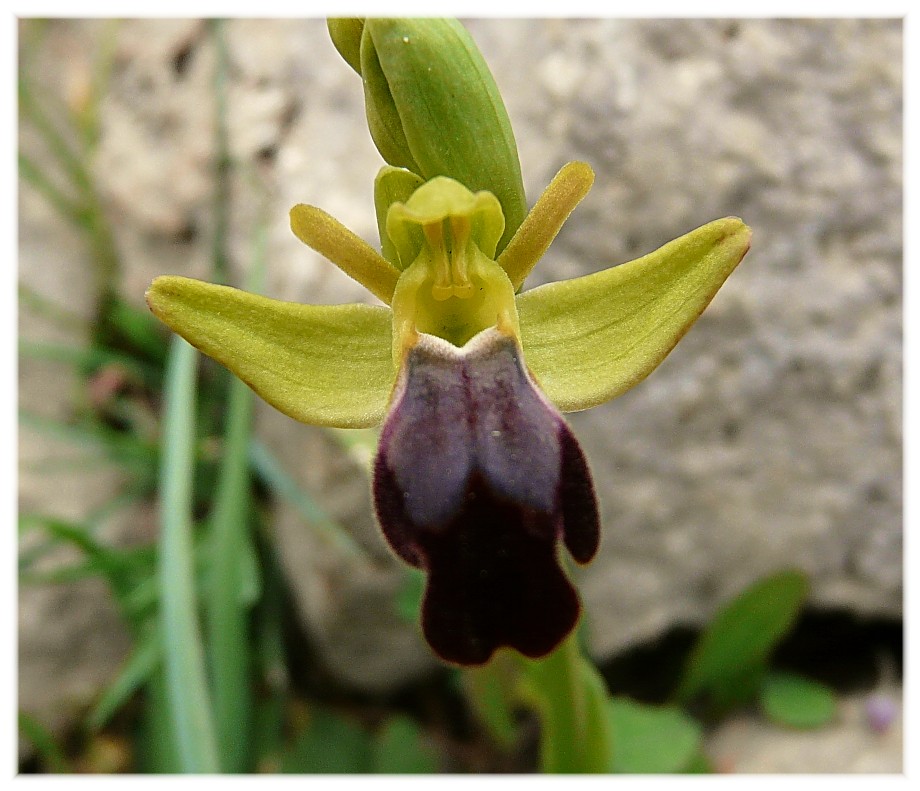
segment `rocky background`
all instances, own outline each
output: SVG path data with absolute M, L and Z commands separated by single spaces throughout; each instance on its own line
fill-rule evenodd
M 770 570 L 798 566 L 811 576 L 813 609 L 845 610 L 858 618 L 900 618 L 902 610 L 901 294 L 902 290 L 902 26 L 899 20 L 743 20 L 471 20 L 467 23 L 500 85 L 515 131 L 531 203 L 563 163 L 582 158 L 597 171 L 595 187 L 567 224 L 528 284 L 577 276 L 640 256 L 711 219 L 736 214 L 755 230 L 751 252 L 686 338 L 650 378 L 614 402 L 570 417 L 594 472 L 605 530 L 600 556 L 580 574 L 595 656 L 606 660 L 680 626 L 699 626 L 731 595 Z M 237 20 L 228 24 L 232 267 L 238 284 L 251 260 L 256 223 L 268 218 L 268 295 L 300 302 L 372 301 L 364 290 L 293 238 L 286 213 L 298 201 L 318 205 L 376 245 L 371 181 L 381 163 L 364 124 L 361 82 L 333 49 L 321 20 Z M 125 262 L 123 293 L 140 305 L 149 280 L 163 272 L 206 277 L 210 252 L 214 152 L 213 45 L 200 21 L 139 20 L 119 24 L 114 65 L 101 110 L 102 135 L 93 168 Z M 274 526 L 301 618 L 324 663 L 347 684 L 374 693 L 418 678 L 435 665 L 419 635 L 382 606 L 403 579 L 372 522 L 366 470 L 327 433 L 295 423 L 260 403 L 258 432 L 302 483 L 351 531 L 372 560 L 356 562 L 331 550 L 281 504 Z M 119 665 L 127 644 L 102 584 L 20 590 L 19 704 L 61 729 Z M 735 768 L 748 771 L 900 771 L 900 737 L 871 741 L 855 714 L 840 725 L 840 740 L 823 750 L 799 736 L 784 750 L 781 736 L 729 723 L 717 744 L 748 755 Z M 35 191 L 24 185 L 19 202 L 19 278 L 33 288 L 87 316 L 91 310 L 86 253 Z M 66 446 L 24 427 L 20 435 L 20 509 L 79 518 L 118 484 L 117 469 L 46 472 L 34 462 L 63 456 Z M 107 23 L 54 21 L 29 65 L 38 83 L 67 100 L 79 89 Z M 60 365 L 22 360 L 19 401 L 47 415 L 66 416 L 74 393 Z M 19 330 L 23 338 L 75 340 L 21 305 Z M 152 515 L 134 511 L 112 526 L 111 540 L 150 538 Z

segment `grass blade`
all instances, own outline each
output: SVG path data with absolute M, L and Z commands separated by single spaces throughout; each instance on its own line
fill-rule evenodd
M 275 493 L 295 508 L 307 524 L 332 545 L 353 557 L 360 558 L 366 557 L 366 553 L 343 528 L 331 519 L 328 515 L 297 483 L 284 469 L 279 461 L 261 441 L 253 440 L 250 445 L 249 452 L 250 461 L 257 474 Z
M 82 192 L 86 190 L 91 180 L 80 153 L 53 124 L 43 110 L 39 107 L 30 83 L 21 74 L 18 84 L 19 112 L 22 118 L 32 123 L 47 146 L 50 153 L 54 156 L 73 185 Z M 66 110 L 62 115 L 67 115 Z
M 91 729 L 97 730 L 105 726 L 110 719 L 151 676 L 156 670 L 161 658 L 161 641 L 159 631 L 155 628 L 148 628 L 145 633 L 135 645 L 133 651 L 116 678 L 106 689 L 88 716 L 88 723 Z
M 248 524 L 251 506 L 248 458 L 247 454 L 252 418 L 252 393 L 243 382 L 235 379 L 230 383 L 226 436 L 211 526 L 211 562 L 206 602 L 208 632 L 218 746 L 222 771 L 245 772 L 249 762 L 251 695 L 249 679 L 250 659 L 250 640 L 248 632 L 248 604 L 242 596 L 245 556 L 252 551 Z
M 197 351 L 177 336 L 170 351 L 165 384 L 161 473 L 161 528 L 159 565 L 160 611 L 164 648 L 164 662 L 169 709 L 178 747 L 181 771 L 188 773 L 213 773 L 218 771 L 217 745 L 205 672 L 204 655 L 198 621 L 195 589 L 191 510 L 195 447 L 195 382 Z
M 19 419 L 21 425 L 60 440 L 82 446 L 90 445 L 95 446 L 108 453 L 111 459 L 126 465 L 139 465 L 142 469 L 155 460 L 157 452 L 156 446 L 129 434 L 123 433 L 97 422 L 85 422 L 74 424 L 24 411 L 19 411 Z
M 145 689 L 144 715 L 139 736 L 137 760 L 140 772 L 158 774 L 176 774 L 182 771 L 177 742 L 177 736 L 170 717 L 170 708 L 165 670 L 161 664 L 152 675 Z
M 53 208 L 79 228 L 85 226 L 87 213 L 84 207 L 63 193 L 45 174 L 35 162 L 24 154 L 20 153 L 18 161 L 20 177 L 29 184 L 46 199 Z
M 18 723 L 20 734 L 29 740 L 52 772 L 57 773 L 69 773 L 73 771 L 62 749 L 48 729 L 32 716 L 24 712 L 19 712 Z
M 58 304 L 53 300 L 46 297 L 34 289 L 22 283 L 17 283 L 17 290 L 20 310 L 25 309 L 41 317 L 45 318 L 62 328 L 68 329 L 76 335 L 81 336 L 91 331 L 91 323 L 81 316 Z
M 258 771 L 277 771 L 278 757 L 283 752 L 289 688 L 289 681 L 286 663 L 283 630 L 284 606 L 282 573 L 270 551 L 265 558 L 263 566 L 264 579 L 261 599 L 257 606 L 255 621 L 254 662 L 258 667 L 260 679 L 265 691 L 254 712 L 253 751 Z

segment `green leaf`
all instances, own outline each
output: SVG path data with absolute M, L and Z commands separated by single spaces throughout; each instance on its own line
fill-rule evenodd
M 362 29 L 359 70 L 362 77 L 365 98 L 366 118 L 371 137 L 380 154 L 386 162 L 393 166 L 406 169 L 421 175 L 424 170 L 416 161 L 405 135 L 399 110 L 396 104 L 386 75 L 366 24 Z
M 757 680 L 772 650 L 793 625 L 806 599 L 809 585 L 806 576 L 798 571 L 783 571 L 756 582 L 718 612 L 692 650 L 676 694 L 678 700 L 686 702 L 700 693 L 709 692 L 719 706 L 742 701 L 744 697 L 755 693 Z
M 360 44 L 364 23 L 363 19 L 357 18 L 329 18 L 326 23 L 334 45 L 341 56 L 359 75 L 361 74 L 360 57 Z
M 717 771 L 706 754 L 700 751 L 691 759 L 687 766 L 683 769 L 681 773 L 686 774 L 713 774 Z
M 765 679 L 760 694 L 760 705 L 766 715 L 777 724 L 804 729 L 817 728 L 827 724 L 834 718 L 837 708 L 836 698 L 833 691 L 823 684 L 789 673 L 771 672 Z
M 709 713 L 718 716 L 725 712 L 747 705 L 754 701 L 762 685 L 767 673 L 767 660 L 753 662 L 747 666 L 734 669 L 727 668 L 716 684 L 709 688 L 708 693 Z
M 642 704 L 618 695 L 610 700 L 609 709 L 614 745 L 610 771 L 617 773 L 636 774 L 658 774 L 684 772 L 690 767 L 701 746 L 702 730 L 696 722 L 677 707 L 657 706 Z
M 249 679 L 250 663 L 249 615 L 254 569 L 252 538 L 249 526 L 251 492 L 249 474 L 248 445 L 252 419 L 252 393 L 241 381 L 230 382 L 224 447 L 211 521 L 210 562 L 205 598 L 209 656 L 218 747 L 222 771 L 238 773 L 248 769 L 252 704 Z
M 154 672 L 146 685 L 144 707 L 138 742 L 138 761 L 141 772 L 155 774 L 177 774 L 182 771 L 177 740 L 177 735 L 172 722 L 165 671 L 161 664 Z
M 740 219 L 728 217 L 708 224 L 637 260 L 579 278 L 545 285 L 518 295 L 517 304 L 526 362 L 548 397 L 564 412 L 590 408 L 622 394 L 647 376 L 666 356 L 696 320 L 749 249 L 751 232 Z
M 377 735 L 373 745 L 374 761 L 374 772 L 382 774 L 432 774 L 438 772 L 439 767 L 436 753 L 425 741 L 424 735 L 415 721 L 405 716 L 395 716 L 388 721 Z
M 231 370 L 271 405 L 293 418 L 311 424 L 353 428 L 371 426 L 382 420 L 395 377 L 392 359 L 391 332 L 392 313 L 386 308 L 356 304 L 329 306 L 304 305 L 273 300 L 231 288 L 175 276 L 157 277 L 146 294 L 149 306 L 156 316 L 195 346 Z
M 391 165 L 407 168 L 428 180 L 439 175 L 452 177 L 472 191 L 488 190 L 498 198 L 505 216 L 506 229 L 497 249 L 502 250 L 521 223 L 527 211 L 517 149 L 509 119 L 500 92 L 477 46 L 465 28 L 454 19 L 412 19 L 366 18 L 361 43 L 361 65 L 369 125 L 377 148 Z
M 313 708 L 310 712 L 310 719 L 307 726 L 297 737 L 291 749 L 281 759 L 281 772 L 297 774 L 316 774 L 327 773 L 348 774 L 367 773 L 372 771 L 373 750 L 370 735 L 363 729 L 338 716 L 319 708 Z
M 106 581 L 116 599 L 120 599 L 130 588 L 132 581 L 129 570 L 126 566 L 125 559 L 130 557 L 129 553 L 115 551 L 99 542 L 93 537 L 89 526 L 50 517 L 43 517 L 36 515 L 24 515 L 20 517 L 19 527 L 20 531 L 27 529 L 29 525 L 40 525 L 56 541 L 69 543 L 83 552 L 96 570 Z
M 254 714 L 253 740 L 252 751 L 258 771 L 274 771 L 277 766 L 278 757 L 284 748 L 288 696 L 288 672 L 284 640 L 284 620 L 286 615 L 284 593 L 286 582 L 273 554 L 269 553 L 264 562 L 262 594 L 253 617 L 255 633 L 253 643 L 256 674 L 263 691 L 258 697 Z

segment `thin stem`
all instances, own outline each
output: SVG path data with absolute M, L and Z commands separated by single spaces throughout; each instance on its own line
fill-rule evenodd
M 355 540 L 322 509 L 297 483 L 284 469 L 278 460 L 261 441 L 253 440 L 250 445 L 249 452 L 250 462 L 258 475 L 276 494 L 296 508 L 300 515 L 319 536 L 325 539 L 335 548 L 356 559 L 368 560 L 367 554 Z
M 577 635 L 574 631 L 553 653 L 541 660 L 522 660 L 524 672 L 523 696 L 537 712 L 541 721 L 540 768 L 543 773 L 607 773 L 610 769 L 612 753 L 612 738 L 607 705 L 607 694 L 604 682 L 595 666 L 582 652 L 578 643 Z

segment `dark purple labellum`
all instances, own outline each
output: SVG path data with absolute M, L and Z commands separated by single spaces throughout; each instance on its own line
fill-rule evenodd
M 508 646 L 531 658 L 551 652 L 577 623 L 580 607 L 577 594 L 560 566 L 558 541 L 562 540 L 576 561 L 586 564 L 596 552 L 600 538 L 597 506 L 586 462 L 577 441 L 558 411 L 546 400 L 525 369 L 517 341 L 492 328 L 479 334 L 461 350 L 434 336 L 424 335 L 407 356 L 380 440 L 374 471 L 374 504 L 385 537 L 400 558 L 429 572 L 421 622 L 428 644 L 445 660 L 464 665 L 483 664 L 498 647 Z

